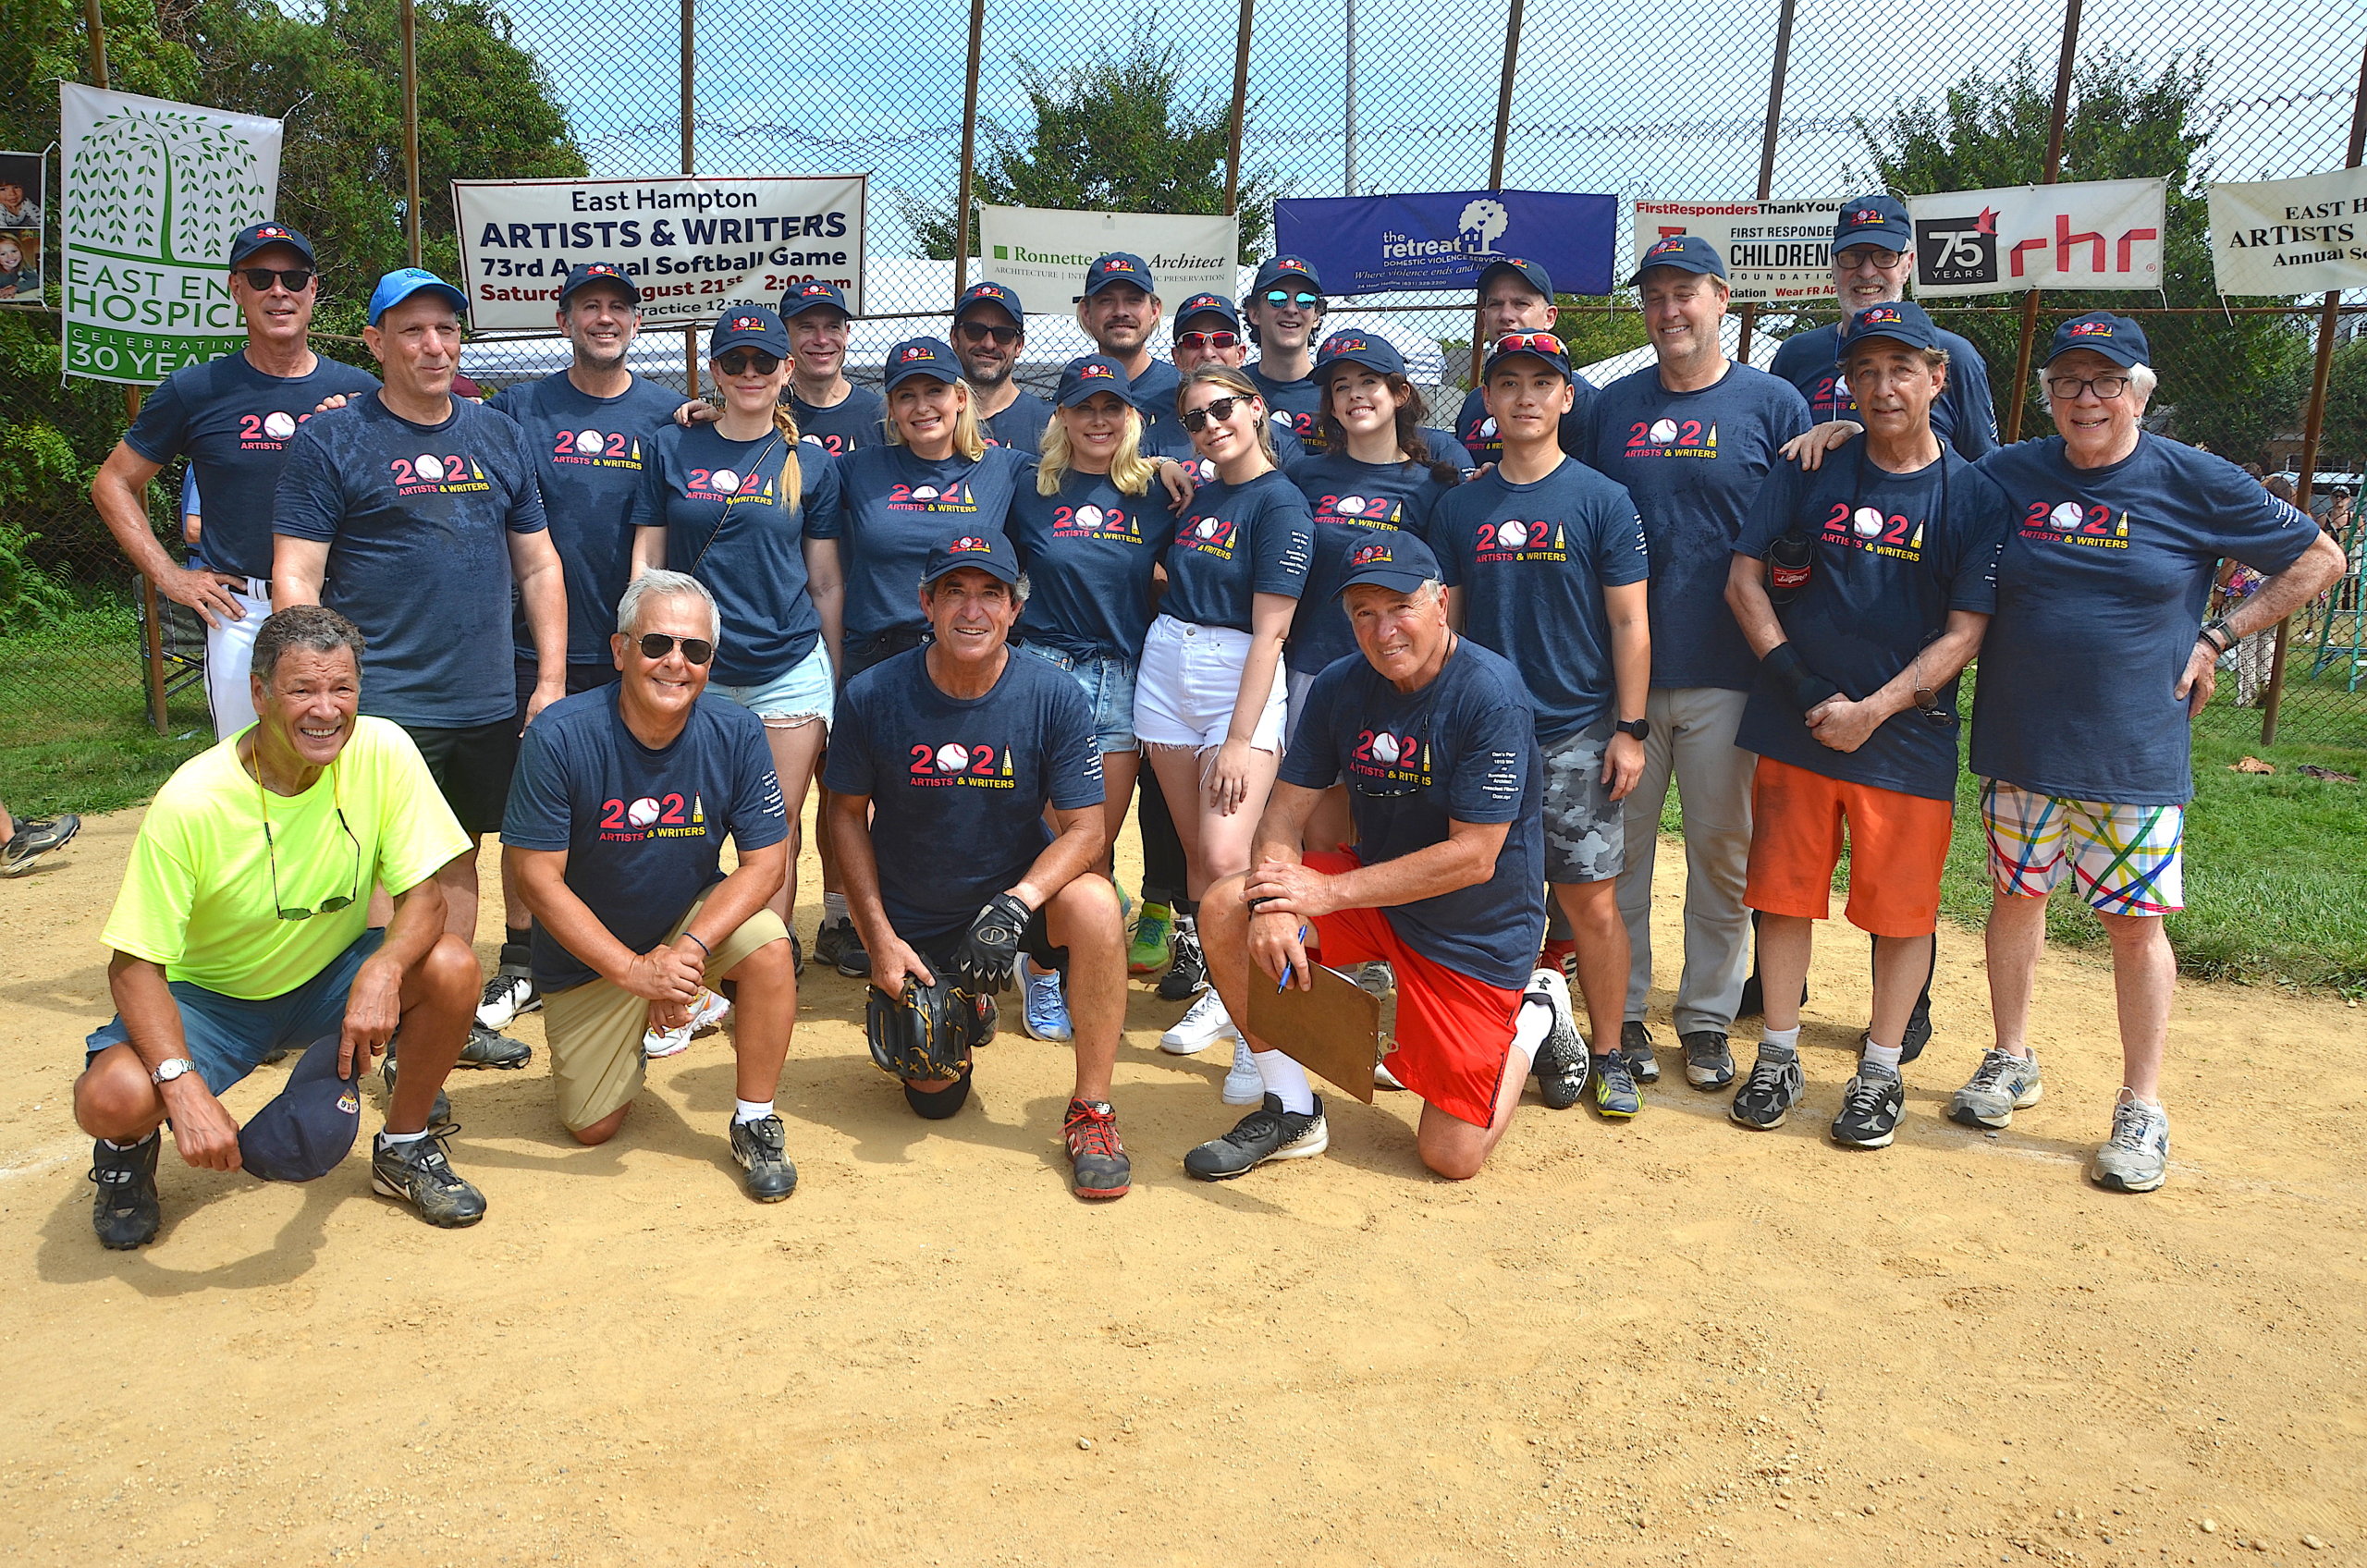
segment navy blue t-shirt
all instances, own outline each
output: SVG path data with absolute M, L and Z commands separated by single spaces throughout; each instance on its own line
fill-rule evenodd
M 761 722 L 751 711 L 717 696 L 702 694 L 674 741 L 653 750 L 634 737 L 620 715 L 619 687 L 612 685 L 563 699 L 543 711 L 523 736 L 500 833 L 505 845 L 569 854 L 563 882 L 620 942 L 638 954 L 656 946 L 701 897 L 723 879 L 718 849 L 728 834 L 741 855 L 784 841 L 790 827 Z M 533 927 L 532 965 L 537 988 L 557 992 L 597 977 L 537 922 Z
M 1483 390 L 1477 386 L 1467 392 L 1455 421 L 1454 434 L 1473 467 L 1500 462 L 1502 444 L 1494 422 L 1486 410 Z M 1565 454 L 1584 460 L 1588 412 L 1598 389 L 1581 374 L 1574 370 L 1570 374 L 1574 394 L 1572 410 L 1559 422 L 1560 444 Z
M 1183 517 L 1172 523 L 1166 564 L 1170 582 L 1160 610 L 1183 622 L 1251 631 L 1254 594 L 1271 593 L 1299 599 L 1305 591 L 1312 547 L 1310 511 L 1303 496 L 1282 472 L 1270 471 L 1236 488 L 1216 480 L 1200 485 Z
M 849 395 L 840 402 L 826 409 L 808 404 L 791 391 L 789 402 L 802 439 L 820 445 L 826 452 L 835 456 L 858 449 L 886 445 L 884 397 L 864 386 L 850 384 Z
M 261 374 L 240 352 L 178 369 L 149 394 L 123 439 L 135 453 L 160 466 L 187 456 L 204 500 L 202 554 L 208 569 L 268 582 L 273 573 L 275 496 L 289 440 L 323 399 L 337 393 L 351 396 L 377 388 L 374 376 L 324 356 L 306 376 L 280 378 Z
M 957 454 L 932 462 L 898 445 L 861 448 L 837 460 L 837 501 L 833 509 L 810 508 L 806 531 L 814 537 L 840 539 L 845 580 L 844 630 L 851 643 L 893 631 L 920 629 L 926 623 L 917 597 L 928 553 L 955 529 L 1005 533 L 1013 496 L 1023 484 L 1032 487 L 1034 459 L 1012 447 L 989 447 L 975 464 Z
M 1986 364 L 1978 348 L 1968 339 L 1942 328 L 1938 337 L 1949 355 L 1944 385 L 1931 411 L 1931 426 L 1942 440 L 1968 461 L 1977 461 L 1996 447 L 1996 423 Z M 1794 335 L 1782 342 L 1769 368 L 1771 374 L 1792 384 L 1802 394 L 1816 423 L 1858 418 L 1855 398 L 1836 362 L 1840 325 L 1831 324 Z
M 367 639 L 360 711 L 411 727 L 472 728 L 511 717 L 516 710 L 509 534 L 540 532 L 547 527 L 531 449 L 515 422 L 469 398 L 453 398 L 451 415 L 435 426 L 418 425 L 393 414 L 374 393 L 304 424 L 292 437 L 276 496 L 275 533 L 330 545 L 321 601 L 353 621 Z
M 2191 799 L 2190 735 L 2186 704 L 2173 694 L 2191 655 L 2218 561 L 2226 557 L 2270 576 L 2293 565 L 2320 533 L 2317 524 L 2221 458 L 2148 432 L 2128 459 L 2087 471 L 2068 464 L 2060 436 L 2024 442 L 1993 452 L 1979 468 L 2004 491 L 2011 519 L 1998 570 L 1997 606 L 1980 658 L 1969 764 L 1977 774 L 2052 796 L 2124 805 L 2178 804 Z
M 1311 376 L 1283 382 L 1266 375 L 1259 361 L 1245 365 L 1245 373 L 1259 390 L 1278 435 L 1285 429 L 1294 435 L 1307 453 L 1322 452 L 1326 444 L 1318 425 L 1323 392 Z
M 1734 546 L 1762 481 L 1781 460 L 1779 447 L 1811 424 L 1805 402 L 1793 386 L 1752 367 L 1732 363 L 1718 383 L 1694 392 L 1671 392 L 1662 386 L 1658 366 L 1650 364 L 1599 390 L 1591 406 L 1583 460 L 1626 490 L 1642 519 L 1652 564 L 1649 593 L 1654 687 L 1713 687 L 1748 692 L 1756 681 L 1756 663 L 1723 597 Z
M 1910 473 L 1892 473 L 1865 459 L 1862 439 L 1832 455 L 1811 474 L 1785 462 L 1765 482 L 1735 553 L 1763 560 L 1773 540 L 1797 529 L 1815 542 L 1809 583 L 1790 603 L 1775 606 L 1778 619 L 1807 665 L 1860 702 L 1899 675 L 1918 652 L 1943 634 L 1951 610 L 1993 614 L 1996 602 L 1995 564 L 2009 522 L 2005 499 L 1993 484 L 1944 447 L 1941 460 Z M 1830 778 L 1935 800 L 1954 799 L 1958 760 L 1956 728 L 1937 726 L 1912 710 L 1892 716 L 1854 752 L 1835 751 L 1815 739 L 1798 710 L 1762 678 L 1748 703 L 1735 742 L 1746 750 Z M 1939 706 L 1955 712 L 1958 684 L 1953 678 L 1939 693 Z
M 1625 490 L 1578 462 L 1566 459 L 1544 478 L 1523 485 L 1510 483 L 1499 467 L 1447 495 L 1434 521 L 1431 543 L 1449 585 L 1462 589 L 1466 632 L 1477 643 L 1502 655 L 1521 674 L 1533 705 L 1539 741 L 1554 741 L 1599 721 L 1616 704 L 1615 671 L 1603 589 L 1647 581 L 1651 571 L 1641 522 Z
M 1023 388 L 1010 406 L 982 422 L 986 436 L 991 444 L 1012 447 L 1032 455 L 1039 453 L 1044 432 L 1054 412 L 1051 403 Z
M 1299 731 L 1280 767 L 1282 781 L 1318 790 L 1346 781 L 1358 855 L 1367 865 L 1396 859 L 1447 840 L 1450 822 L 1511 825 L 1490 880 L 1453 892 L 1382 909 L 1395 933 L 1421 955 L 1485 984 L 1515 990 L 1527 985 L 1544 933 L 1541 761 L 1521 679 L 1500 656 L 1464 637 L 1429 687 L 1403 693 L 1359 654 L 1337 660 L 1317 677 Z
M 852 679 L 840 696 L 824 778 L 834 794 L 869 796 L 873 810 L 872 838 L 883 902 L 891 925 L 907 943 L 925 950 L 966 929 L 987 900 L 1019 882 L 1051 839 L 1044 812 L 1099 805 L 1104 796 L 1102 766 L 1089 704 L 1073 677 L 1040 659 L 1012 650 L 997 683 L 982 697 L 963 700 L 948 696 L 928 675 L 926 647 L 892 656 Z
M 683 401 L 680 394 L 636 374 L 626 391 L 611 398 L 595 398 L 577 389 L 563 370 L 538 380 L 509 386 L 486 404 L 519 423 L 537 460 L 537 475 L 552 537 L 564 569 L 569 614 L 569 663 L 610 666 L 609 640 L 629 574 L 632 533 L 624 516 L 642 482 L 644 449 L 654 434 L 671 425 L 672 411 Z M 513 627 L 517 656 L 531 664 L 537 655 L 521 612 Z
M 1312 676 L 1338 658 L 1357 651 L 1353 631 L 1338 596 L 1353 550 L 1379 532 L 1404 532 L 1429 542 L 1434 510 L 1447 491 L 1423 465 L 1403 462 L 1368 465 L 1342 451 L 1304 458 L 1287 467 L 1287 475 L 1308 503 L 1311 513 L 1311 561 L 1285 653 L 1289 670 Z
M 787 446 L 772 435 L 745 442 L 727 439 L 709 423 L 683 429 L 669 424 L 649 439 L 649 461 L 631 504 L 627 531 L 651 526 L 667 530 L 665 566 L 698 578 L 716 597 L 723 624 L 710 678 L 732 686 L 758 685 L 776 680 L 808 657 L 821 634 L 820 618 L 810 595 L 804 548 L 808 519 L 836 510 L 837 461 L 802 439 L 797 445 L 800 504 L 791 508 L 782 486 Z
M 1144 496 L 1128 496 L 1103 475 L 1069 471 L 1056 496 L 1039 496 L 1032 475 L 1014 498 L 1009 534 L 1031 589 L 1013 638 L 1080 659 L 1138 659 L 1155 610 L 1152 582 L 1172 528 L 1165 491 L 1154 482 Z

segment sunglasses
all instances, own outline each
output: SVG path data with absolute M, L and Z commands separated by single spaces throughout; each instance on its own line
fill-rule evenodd
M 1251 400 L 1245 397 L 1229 396 L 1212 399 L 1201 408 L 1183 413 L 1182 421 L 1187 431 L 1196 434 L 1204 430 L 1211 420 L 1220 423 L 1227 422 L 1233 417 L 1238 406 Z
M 1000 346 L 1007 346 L 1017 341 L 1022 336 L 1022 330 L 1014 325 L 1000 325 L 965 321 L 957 325 L 956 331 L 966 341 L 974 345 L 980 344 L 990 339 Z
M 1204 351 L 1231 349 L 1242 343 L 1239 335 L 1228 330 L 1185 332 L 1175 338 L 1176 347 Z
M 662 660 L 679 646 L 686 661 L 694 666 L 704 667 L 711 661 L 715 649 L 712 641 L 697 638 L 677 638 L 668 634 L 644 633 L 637 639 L 636 646 L 643 656 L 653 661 Z
M 276 269 L 261 267 L 239 268 L 239 275 L 252 291 L 259 293 L 268 292 L 276 282 L 290 293 L 300 293 L 312 284 L 316 275 L 312 268 Z
M 1360 777 L 1351 779 L 1351 789 L 1355 794 L 1367 799 L 1380 800 L 1404 798 L 1420 793 L 1426 786 L 1417 779 L 1374 779 Z
M 1512 334 L 1498 340 L 1496 350 L 1499 354 L 1535 353 L 1559 356 L 1566 353 L 1565 344 L 1556 336 L 1550 333 Z
M 716 364 L 726 375 L 739 375 L 746 373 L 753 367 L 755 374 L 768 375 L 774 373 L 783 361 L 778 356 L 756 349 L 735 349 L 716 357 Z
M 353 866 L 349 893 L 324 900 L 316 908 L 288 908 L 282 899 L 276 870 L 276 841 L 269 818 L 266 800 L 262 811 L 268 867 L 276 917 L 282 921 L 300 921 L 346 909 L 354 902 L 360 891 L 360 847 L 339 805 L 335 809 L 338 823 L 350 846 Z M 263 794 L 263 786 L 258 778 L 259 796 Z
M 1303 290 L 1294 292 L 1287 289 L 1274 288 L 1267 291 L 1263 296 L 1264 300 L 1270 305 L 1280 307 L 1294 304 L 1305 309 L 1311 309 L 1321 304 L 1321 295 Z

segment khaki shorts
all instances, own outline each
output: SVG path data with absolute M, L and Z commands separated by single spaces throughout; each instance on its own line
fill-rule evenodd
M 597 979 L 545 997 L 546 1035 L 563 1124 L 574 1132 L 595 1124 L 635 1098 L 645 1082 L 644 1038 L 647 1027 L 647 1000 L 606 979 Z M 788 940 L 788 932 L 779 916 L 768 909 L 760 909 L 717 946 L 705 969 L 717 981 L 767 943 Z M 675 940 L 703 906 L 695 902 L 668 936 Z

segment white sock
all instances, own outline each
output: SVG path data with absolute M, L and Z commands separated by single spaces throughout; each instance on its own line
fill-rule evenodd
M 111 1140 L 103 1139 L 97 1140 L 110 1149 L 119 1152 L 128 1152 L 142 1146 L 149 1139 L 145 1137 L 129 1143 L 117 1143 Z M 149 1136 L 153 1137 L 153 1132 Z
M 775 1115 L 774 1101 L 754 1102 L 735 1098 L 734 1124 L 751 1123 L 762 1121 Z
M 1895 1075 L 1901 1067 L 1902 1046 L 1884 1047 L 1874 1042 L 1870 1034 L 1865 1038 L 1861 1052 L 1861 1062 L 1876 1064 L 1886 1068 Z
M 1762 1047 L 1775 1047 L 1778 1054 L 1796 1054 L 1800 1030 L 1798 1024 L 1788 1030 L 1762 1029 L 1761 1043 Z
M 825 891 L 823 895 L 824 924 L 832 924 L 848 920 L 850 916 L 845 894 Z
M 1552 1009 L 1542 998 L 1527 997 L 1516 1013 L 1515 1033 L 1510 1047 L 1522 1058 L 1520 1074 L 1525 1077 L 1539 1047 L 1550 1032 L 1552 1022 Z
M 1284 1110 L 1298 1115 L 1311 1114 L 1315 1108 L 1311 1085 L 1301 1065 L 1279 1049 L 1253 1053 L 1253 1058 L 1267 1091 L 1278 1096 Z
M 389 1128 L 382 1130 L 378 1136 L 381 1144 L 390 1145 L 406 1144 L 421 1140 L 428 1136 L 427 1129 L 408 1133 L 398 1133 Z

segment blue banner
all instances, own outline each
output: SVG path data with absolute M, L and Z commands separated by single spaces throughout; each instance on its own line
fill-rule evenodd
M 1329 294 L 1339 296 L 1398 290 L 1472 290 L 1483 270 L 1499 263 L 1522 258 L 1543 265 L 1558 292 L 1602 296 L 1612 292 L 1618 209 L 1615 196 L 1514 190 L 1280 200 L 1275 204 L 1276 253 L 1308 258 Z

